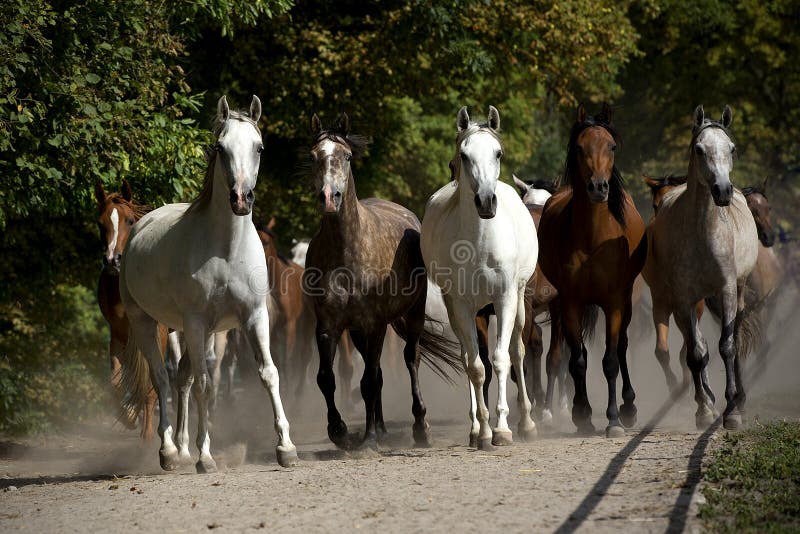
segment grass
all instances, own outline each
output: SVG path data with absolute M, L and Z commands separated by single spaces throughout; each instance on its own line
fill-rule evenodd
M 752 428 L 738 433 L 727 434 L 721 447 L 714 454 L 711 463 L 704 472 L 704 478 L 707 484 L 703 491 L 707 502 L 700 508 L 699 515 L 709 532 L 748 532 L 771 533 L 800 532 L 800 422 L 774 422 L 763 424 L 757 422 Z

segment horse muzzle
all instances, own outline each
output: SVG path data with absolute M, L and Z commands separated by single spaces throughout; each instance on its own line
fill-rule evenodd
M 732 183 L 728 182 L 723 184 L 715 183 L 711 188 L 711 195 L 716 205 L 720 207 L 725 207 L 730 205 L 733 194 L 733 188 Z
M 590 201 L 598 203 L 608 202 L 609 191 L 610 187 L 608 181 L 604 179 L 597 179 L 599 180 L 591 179 L 587 186 L 587 191 Z
M 475 194 L 474 200 L 478 214 L 481 219 L 490 219 L 495 217 L 497 208 L 497 199 L 496 194 L 492 193 L 483 195 L 479 194 Z
M 245 190 L 237 190 L 237 188 L 233 188 L 230 193 L 230 202 L 233 213 L 238 216 L 250 215 L 255 198 L 252 188 L 248 188 Z
M 121 263 L 122 253 L 117 253 L 109 259 L 109 257 L 104 255 L 102 260 L 103 262 L 103 270 L 109 274 L 118 275 Z
M 773 247 L 775 240 L 775 231 L 763 231 L 759 229 L 758 232 L 758 236 L 761 243 L 766 247 Z
M 341 207 L 342 197 L 342 192 L 336 188 L 332 188 L 330 184 L 326 184 L 321 191 L 319 195 L 319 198 L 323 212 L 329 214 L 337 213 Z

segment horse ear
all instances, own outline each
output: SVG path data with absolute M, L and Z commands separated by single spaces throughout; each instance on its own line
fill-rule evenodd
M 255 95 L 253 95 L 250 107 L 249 115 L 252 120 L 257 123 L 261 116 L 262 111 L 262 107 L 260 99 Z
M 459 111 L 457 115 L 457 127 L 459 132 L 463 131 L 469 127 L 470 119 L 467 111 L 467 107 L 463 106 Z
M 647 175 L 643 175 L 643 178 L 645 182 L 651 189 L 655 189 L 659 187 L 660 183 L 656 180 Z
M 579 103 L 576 113 L 576 122 L 580 123 L 585 122 L 587 115 L 586 110 L 583 104 L 584 103 Z
M 106 196 L 103 186 L 101 182 L 97 182 L 95 185 L 95 196 L 97 203 L 101 206 L 105 202 Z
M 272 216 L 267 225 L 267 228 L 272 231 L 276 224 L 276 221 L 274 216 Z
M 322 130 L 322 125 L 318 115 L 314 113 L 311 120 L 311 130 L 313 135 L 318 135 Z
M 607 124 L 612 124 L 613 114 L 613 110 L 611 106 L 606 102 L 602 103 L 601 120 Z
M 500 127 L 500 118 L 498 110 L 493 106 L 489 105 L 488 123 L 489 127 L 493 130 L 498 130 Z
M 705 119 L 704 110 L 702 104 L 696 107 L 694 111 L 694 127 L 698 128 L 702 127 Z
M 218 101 L 217 108 L 217 112 L 218 120 L 223 121 L 227 120 L 229 115 L 229 106 L 226 99 L 226 97 L 224 94 Z
M 726 128 L 730 128 L 729 127 L 732 121 L 732 113 L 731 109 L 729 105 L 725 105 L 722 115 L 721 120 L 722 125 Z
M 528 184 L 521 180 L 514 174 L 512 174 L 512 176 L 514 183 L 518 189 L 520 193 L 521 197 L 525 195 L 529 188 Z
M 450 180 L 451 182 L 455 180 L 456 179 L 455 174 L 455 164 L 454 160 L 451 160 L 448 164 L 450 172 Z
M 342 112 L 339 116 L 337 120 L 337 125 L 336 130 L 340 133 L 345 137 L 350 133 L 350 120 L 346 112 Z
M 122 183 L 121 192 L 123 198 L 128 202 L 132 201 L 133 196 L 131 187 L 127 180 L 123 179 Z

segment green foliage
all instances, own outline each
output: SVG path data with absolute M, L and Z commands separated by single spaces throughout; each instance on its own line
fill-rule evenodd
M 106 399 L 108 366 L 105 348 L 107 336 L 105 323 L 96 304 L 93 292 L 82 286 L 58 285 L 48 293 L 39 294 L 36 301 L 3 306 L 0 310 L 0 416 L 0 431 L 25 432 L 43 430 L 54 424 L 60 426 L 77 422 L 96 411 Z
M 702 491 L 708 502 L 700 509 L 700 517 L 711 532 L 796 532 L 800 525 L 800 425 L 796 422 L 775 422 L 763 425 L 759 424 L 744 432 L 727 434 L 723 445 L 716 452 L 703 476 L 710 484 Z

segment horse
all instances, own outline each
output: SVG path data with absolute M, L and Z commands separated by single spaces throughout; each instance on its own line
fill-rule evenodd
M 182 461 L 191 461 L 188 448 L 188 396 L 191 389 L 199 409 L 197 443 L 200 453 L 196 468 L 198 472 L 216 471 L 216 464 L 211 454 L 208 427 L 208 404 L 211 394 L 211 383 L 205 359 L 213 357 L 213 333 L 233 328 L 242 328 L 254 350 L 262 383 L 268 391 L 273 410 L 278 438 L 277 459 L 281 466 L 291 466 L 297 463 L 296 448 L 290 439 L 289 428 L 279 393 L 279 375 L 270 353 L 267 301 L 267 267 L 263 249 L 252 220 L 254 192 L 263 144 L 257 123 L 261 115 L 261 101 L 254 95 L 247 111 L 232 111 L 223 95 L 219 100 L 213 129 L 215 142 L 208 154 L 208 164 L 201 192 L 191 204 L 168 204 L 150 212 L 134 227 L 124 252 L 120 275 L 120 291 L 129 319 L 131 330 L 123 361 L 122 375 L 127 394 L 127 408 L 137 410 L 154 385 L 159 399 L 160 418 L 158 430 L 161 441 L 159 457 L 162 470 L 174 470 Z M 175 442 L 167 410 L 168 375 L 158 353 L 156 335 L 158 322 L 184 333 L 188 358 L 182 358 L 179 373 L 178 431 Z
M 541 383 L 541 359 L 543 351 L 542 329 L 535 319 L 540 315 L 547 312 L 549 302 L 557 296 L 557 292 L 537 266 L 534 276 L 528 281 L 525 297 L 526 320 L 522 336 L 526 351 L 524 371 L 531 370 L 531 390 L 534 400 L 534 410 L 538 415 L 538 420 L 548 424 L 552 419 L 552 390 L 550 394 L 550 400 L 546 402 L 546 396 Z M 546 202 L 557 190 L 555 182 L 544 180 L 537 180 L 529 184 L 512 174 L 512 178 L 517 189 L 537 228 Z M 478 312 L 476 322 L 480 357 L 486 369 L 486 379 L 484 383 L 484 400 L 488 403 L 488 391 L 492 376 L 489 364 L 488 327 L 489 316 L 495 313 L 491 305 Z M 557 371 L 560 398 L 559 405 L 565 409 L 568 404 L 566 379 L 567 369 L 565 359 Z M 517 378 L 512 368 L 511 378 L 516 382 Z M 552 347 L 551 350 L 560 350 L 560 347 Z
M 520 412 L 519 435 L 526 440 L 536 437 L 536 427 L 530 415 L 531 407 L 523 377 L 525 306 L 526 287 L 536 268 L 538 249 L 534 221 L 512 187 L 499 181 L 502 146 L 499 134 L 500 116 L 496 108 L 490 105 L 487 123 L 472 122 L 465 106 L 457 114 L 456 152 L 451 168 L 454 180 L 438 190 L 428 199 L 422 225 L 422 252 L 430 278 L 441 288 L 450 323 L 461 346 L 462 362 L 470 381 L 470 446 L 486 449 L 511 443 L 513 439 L 507 420 L 506 382 L 512 364 L 517 376 L 517 400 Z M 483 393 L 485 367 L 480 358 L 475 315 L 490 303 L 497 316 L 498 332 L 492 363 L 498 379 L 497 426 L 493 431 L 489 425 L 489 415 Z
M 559 293 L 550 303 L 552 325 L 551 348 L 565 339 L 570 351 L 569 370 L 576 386 L 571 418 L 580 433 L 594 434 L 586 385 L 587 352 L 583 337 L 592 331 L 599 306 L 606 320 L 606 347 L 602 365 L 608 388 L 606 437 L 624 436 L 623 424 L 629 428 L 636 422 L 635 392 L 630 380 L 627 362 L 627 329 L 631 319 L 633 284 L 645 261 L 644 224 L 629 194 L 625 191 L 623 179 L 616 166 L 614 157 L 618 142 L 618 135 L 612 123 L 612 109 L 604 103 L 600 115 L 590 116 L 581 103 L 570 133 L 562 188 L 547 201 L 539 226 L 541 256 L 539 264 L 544 274 Z M 616 395 L 616 380 L 621 368 L 623 405 L 618 409 Z M 551 380 L 550 370 L 558 369 L 558 361 L 548 361 L 548 391 Z M 559 360 L 560 354 L 556 351 L 548 354 L 548 360 Z
M 367 143 L 365 138 L 350 133 L 350 120 L 346 113 L 341 113 L 332 127 L 324 129 L 318 116 L 314 114 L 311 121 L 313 140 L 309 154 L 309 163 L 321 214 L 319 230 L 309 244 L 303 285 L 312 299 L 317 320 L 316 337 L 320 361 L 317 383 L 326 401 L 329 439 L 341 449 L 355 445 L 348 442 L 347 428 L 336 406 L 334 395 L 336 387 L 332 364 L 341 335 L 346 328 L 364 360 L 365 368 L 360 384 L 366 412 L 366 424 L 361 446 L 376 448 L 378 433 L 385 434 L 381 400 L 383 381 L 380 360 L 388 324 L 406 341 L 403 353 L 411 381 L 414 443 L 418 446 L 429 446 L 429 425 L 425 419 L 426 409 L 418 384 L 418 366 L 421 358 L 441 375 L 446 376 L 445 367 L 455 367 L 458 360 L 446 339 L 424 328 L 427 281 L 419 243 L 420 224 L 415 215 L 405 208 L 389 201 L 372 198 L 360 201 L 357 197 L 351 161 L 361 154 Z
M 291 249 L 291 261 L 301 266 L 301 267 L 305 267 L 305 262 L 307 254 L 309 240 L 305 239 L 299 240 L 293 240 L 293 245 Z
M 726 405 L 723 415 L 723 427 L 734 430 L 740 426 L 745 397 L 740 368 L 759 325 L 757 315 L 744 313 L 746 280 L 757 264 L 758 242 L 755 222 L 743 194 L 734 188 L 730 180 L 735 154 L 735 146 L 728 133 L 732 118 L 731 108 L 725 105 L 720 122 L 706 118 L 704 108 L 700 105 L 694 110 L 687 182 L 666 194 L 647 230 L 648 254 L 643 273 L 653 295 L 653 319 L 657 332 L 667 330 L 670 313 L 674 317 L 688 347 L 687 364 L 692 374 L 697 406 L 695 421 L 698 428 L 704 428 L 714 420 L 713 403 L 703 372 L 708 360 L 707 346 L 697 321 L 696 304 L 704 299 L 716 298 L 721 309 L 722 327 L 719 348 L 726 370 Z M 656 358 L 668 361 L 669 353 L 657 345 Z
M 783 270 L 781 262 L 770 247 L 774 242 L 775 232 L 772 226 L 770 216 L 771 210 L 766 195 L 766 179 L 761 185 L 744 187 L 741 191 L 754 218 L 759 238 L 758 255 L 755 267 L 748 277 L 746 285 L 745 302 L 745 309 L 763 308 L 761 322 L 768 325 L 771 309 L 771 297 L 783 279 Z M 658 178 L 644 176 L 644 180 L 650 188 L 653 201 L 654 214 L 658 212 L 658 208 L 665 195 L 678 186 L 686 183 L 687 175 L 668 175 Z M 658 359 L 666 376 L 668 386 L 673 393 L 677 392 L 677 382 L 669 366 L 669 358 Z M 686 343 L 681 348 L 680 361 L 683 372 L 683 384 L 688 385 L 692 378 L 686 363 Z M 657 331 L 657 347 L 662 356 L 667 350 L 667 339 L 668 329 L 662 328 Z M 709 308 L 716 321 L 721 322 L 719 307 L 712 298 Z M 698 322 L 703 314 L 705 301 L 699 301 L 696 306 Z M 713 402 L 715 398 L 709 387 L 707 393 Z M 708 384 L 707 376 L 703 375 L 704 384 Z
M 109 342 L 110 378 L 112 388 L 121 402 L 120 379 L 122 353 L 128 339 L 128 319 L 120 297 L 119 284 L 119 268 L 123 251 L 133 226 L 149 209 L 134 202 L 132 190 L 127 180 L 123 180 L 120 193 L 106 193 L 102 184 L 98 182 L 95 187 L 99 231 L 105 245 L 102 260 L 103 266 L 98 281 L 97 295 L 99 308 L 109 326 L 110 334 Z M 156 401 L 155 393 L 151 392 L 148 396 L 142 411 L 141 438 L 150 441 L 154 436 L 153 419 Z M 135 428 L 137 412 L 123 415 L 120 419 L 128 428 Z M 159 330 L 159 341 L 163 352 L 166 333 Z

